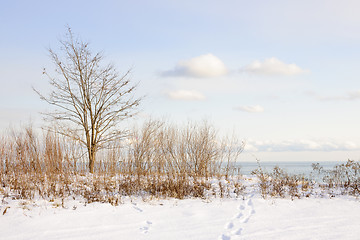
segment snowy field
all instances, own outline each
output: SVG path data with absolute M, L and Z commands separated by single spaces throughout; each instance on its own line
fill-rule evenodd
M 54 239 L 73 239 L 77 240 L 106 239 L 197 239 L 221 239 L 225 240 L 236 239 L 352 239 L 360 239 L 360 203 L 357 199 L 348 197 L 326 198 L 315 198 L 295 200 L 272 198 L 265 200 L 255 194 L 247 193 L 244 199 L 213 199 L 209 200 L 193 199 L 177 200 L 173 199 L 144 201 L 140 199 L 124 199 L 123 203 L 118 206 L 111 206 L 110 204 L 94 203 L 86 205 L 78 200 L 68 200 L 64 202 L 49 202 L 38 200 L 34 202 L 16 200 L 11 200 L 1 204 L 0 227 L 0 239 L 6 240 L 37 239 L 49 240 Z

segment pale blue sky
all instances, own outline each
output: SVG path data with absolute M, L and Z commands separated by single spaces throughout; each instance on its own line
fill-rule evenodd
M 360 83 L 358 77 L 360 58 L 360 2 L 351 0 L 273 1 L 258 0 L 252 1 L 134 1 L 0 1 L 0 129 L 6 131 L 8 127 L 27 123 L 31 119 L 38 127 L 41 123 L 38 112 L 47 108 L 31 89 L 31 85 L 47 91 L 47 80 L 41 75 L 43 66 L 51 69 L 52 65 L 47 55 L 47 47 L 57 48 L 57 41 L 65 32 L 68 23 L 74 32 L 90 42 L 93 51 L 104 51 L 108 61 L 113 62 L 121 72 L 133 67 L 133 81 L 140 82 L 138 95 L 146 95 L 138 121 L 150 117 L 165 117 L 171 121 L 182 121 L 207 119 L 223 132 L 235 131 L 236 135 L 247 142 L 247 148 L 242 157 L 247 160 L 254 159 L 253 155 L 264 160 L 306 160 L 310 161 L 360 159 Z

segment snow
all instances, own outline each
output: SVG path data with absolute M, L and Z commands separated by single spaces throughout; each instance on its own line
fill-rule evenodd
M 253 201 L 256 213 L 252 215 L 247 225 L 245 224 L 241 239 L 333 239 L 359 239 L 360 233 L 360 218 L 358 217 L 360 212 L 360 204 L 357 200 L 339 199 L 304 199 L 293 201 L 286 199 L 276 199 L 275 201 L 269 200 L 257 199 Z
M 360 202 L 357 198 L 341 196 L 336 198 L 322 197 L 315 197 L 292 200 L 288 198 L 284 199 L 274 198 L 262 199 L 259 194 L 249 191 L 239 198 L 187 199 L 182 200 L 172 199 L 154 199 L 145 201 L 141 198 L 123 198 L 123 203 L 115 207 L 109 204 L 99 203 L 84 204 L 81 199 L 49 202 L 44 200 L 29 201 L 19 200 L 6 200 L 1 203 L 0 228 L 0 239 L 6 240 L 37 239 L 72 239 L 76 240 L 85 239 L 169 239 L 173 240 L 182 239 L 218 239 L 222 240 L 241 239 L 346 239 L 359 239 L 360 233 Z

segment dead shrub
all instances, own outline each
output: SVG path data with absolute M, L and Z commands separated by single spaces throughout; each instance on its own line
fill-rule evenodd
M 258 168 L 251 173 L 258 178 L 258 184 L 262 197 L 265 198 L 268 196 L 273 197 L 282 197 L 280 198 L 290 197 L 291 199 L 300 198 L 304 196 L 309 197 L 313 188 L 310 180 L 303 175 L 289 174 L 283 169 L 277 166 L 273 168 L 272 172 L 268 172 L 264 171 L 258 162 Z
M 319 164 L 313 164 L 313 172 L 319 176 L 318 178 L 323 180 L 319 183 L 322 188 L 328 192 L 331 196 L 347 194 L 355 196 L 360 196 L 360 162 L 358 161 L 349 160 L 345 163 L 336 165 L 330 170 L 326 170 Z
M 86 151 L 77 142 L 49 131 L 42 134 L 36 134 L 31 127 L 26 127 L 24 131 L 12 132 L 11 136 L 3 136 L 0 145 L 0 193 L 4 196 L 19 199 L 33 199 L 39 196 L 50 201 L 61 199 L 62 204 L 66 198 L 83 198 L 85 203 L 98 202 L 106 202 L 115 205 L 120 204 L 122 196 L 149 196 L 158 198 L 171 197 L 182 199 L 187 197 L 206 198 L 211 190 L 210 178 L 224 176 L 227 180 L 232 173 L 238 156 L 241 152 L 243 145 L 226 139 L 219 139 L 217 133 L 213 127 L 207 124 L 189 124 L 184 127 L 180 127 L 159 121 L 149 121 L 139 128 L 134 128 L 129 139 L 116 142 L 111 146 L 98 152 L 99 161 L 94 167 L 94 174 L 87 173 Z M 235 191 L 240 192 L 242 183 L 232 181 Z M 220 197 L 228 196 L 229 189 L 223 189 Z

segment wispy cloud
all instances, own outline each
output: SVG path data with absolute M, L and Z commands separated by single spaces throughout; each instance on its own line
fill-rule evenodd
M 320 97 L 322 96 L 316 96 L 317 99 L 325 101 L 338 101 L 336 100 L 345 101 L 352 101 L 359 100 L 360 98 L 360 91 L 353 91 L 346 93 L 342 95 L 334 96 Z
M 360 146 L 353 142 L 349 141 L 345 142 L 325 141 L 303 140 L 295 140 L 277 141 L 279 142 L 273 141 L 258 141 L 250 140 L 246 142 L 245 149 L 250 152 L 279 152 L 314 151 L 344 151 L 359 150 Z
M 181 61 L 171 70 L 166 71 L 161 74 L 163 76 L 172 76 L 176 77 L 181 76 L 185 76 L 202 78 L 209 77 L 217 77 L 221 76 L 226 75 L 228 71 L 224 63 L 218 58 L 212 54 L 207 54 L 196 57 L 186 60 Z
M 259 105 L 255 105 L 253 106 L 239 106 L 234 108 L 234 110 L 242 111 L 252 113 L 256 113 L 263 112 L 264 110 L 264 108 Z
M 272 58 L 266 59 L 262 61 L 257 60 L 248 65 L 241 69 L 242 72 L 246 72 L 255 74 L 264 75 L 281 75 L 288 76 L 297 75 L 310 72 L 307 70 L 305 70 L 301 68 L 295 64 L 288 64 L 281 61 L 276 58 Z
M 178 90 L 176 91 L 170 91 L 166 93 L 167 97 L 171 99 L 177 100 L 196 101 L 201 101 L 206 99 L 206 97 L 201 93 L 197 91 L 191 90 Z

